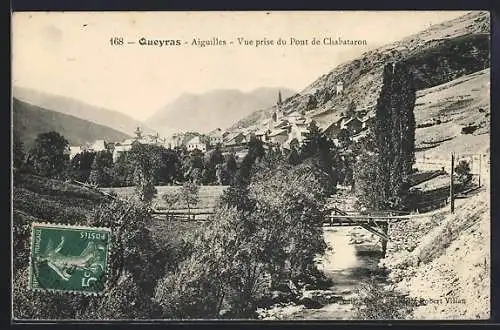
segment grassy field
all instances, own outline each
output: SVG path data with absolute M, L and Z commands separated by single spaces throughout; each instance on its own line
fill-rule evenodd
M 428 127 L 416 129 L 416 148 L 431 148 L 417 153 L 417 159 L 420 153 L 432 158 L 449 158 L 450 152 L 461 153 L 489 153 L 490 101 L 490 77 L 489 68 L 467 75 L 444 84 L 418 91 L 415 112 L 416 122 L 419 124 L 439 119 L 442 123 Z M 473 134 L 463 134 L 461 128 L 470 124 L 478 128 Z
M 228 186 L 200 186 L 199 195 L 199 202 L 192 208 L 201 209 L 213 209 L 215 206 L 219 197 L 221 196 L 223 192 Z M 162 197 L 166 194 L 174 194 L 180 190 L 182 186 L 157 186 L 156 188 L 158 192 L 153 202 L 157 209 L 165 209 L 166 205 Z M 134 194 L 134 187 L 122 187 L 118 188 L 101 188 L 102 191 L 109 192 L 115 192 L 118 196 L 126 199 L 130 197 Z M 175 205 L 173 209 L 182 209 L 186 206 L 180 205 Z

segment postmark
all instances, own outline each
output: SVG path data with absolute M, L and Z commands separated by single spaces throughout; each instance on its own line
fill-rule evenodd
M 111 237 L 111 232 L 110 228 L 67 225 L 44 223 L 32 223 L 31 242 L 29 289 L 39 291 L 52 291 L 78 293 L 89 295 L 97 295 L 102 293 L 105 288 L 109 257 Z

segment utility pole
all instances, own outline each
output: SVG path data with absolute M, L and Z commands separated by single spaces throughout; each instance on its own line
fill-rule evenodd
M 479 169 L 478 182 L 478 186 L 481 187 L 481 182 L 482 166 L 482 154 L 479 154 Z
M 452 215 L 454 212 L 454 189 L 453 184 L 454 166 L 454 153 L 452 153 L 451 156 L 451 162 L 450 181 L 450 208 Z

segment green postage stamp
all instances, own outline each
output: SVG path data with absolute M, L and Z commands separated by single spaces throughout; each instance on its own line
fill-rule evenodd
M 101 293 L 105 287 L 111 238 L 111 229 L 99 227 L 89 227 L 41 223 L 33 223 L 31 235 L 31 260 L 29 288 L 33 290 L 70 292 L 94 295 Z

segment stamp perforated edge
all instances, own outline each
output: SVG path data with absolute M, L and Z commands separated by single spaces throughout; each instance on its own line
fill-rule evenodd
M 75 295 L 92 296 L 104 296 L 107 289 L 107 280 L 104 284 L 104 288 L 99 292 L 66 290 L 50 289 L 33 288 L 32 283 L 33 256 L 34 250 L 34 243 L 33 234 L 35 226 L 42 227 L 51 227 L 65 229 L 72 229 L 70 228 L 79 229 L 98 230 L 109 231 L 108 240 L 107 262 L 106 273 L 109 273 L 109 263 L 111 255 L 112 243 L 111 236 L 112 232 L 111 228 L 107 227 L 88 226 L 80 225 L 65 224 L 61 224 L 46 222 L 31 222 L 30 238 L 29 271 L 28 285 L 28 289 L 33 292 L 49 292 L 54 293 Z

